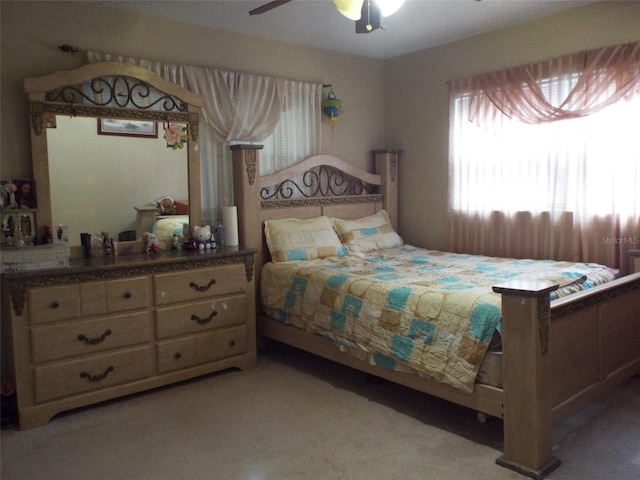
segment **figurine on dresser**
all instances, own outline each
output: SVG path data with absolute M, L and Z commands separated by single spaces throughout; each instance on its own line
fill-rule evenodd
M 16 184 L 11 181 L 3 181 L 2 196 L 2 208 L 10 208 L 14 209 L 17 208 L 16 194 L 17 188 Z
M 36 234 L 35 225 L 35 211 L 36 204 L 34 184 L 32 180 L 1 180 L 2 187 L 0 190 L 2 194 L 2 229 L 0 243 L 12 247 L 19 247 L 32 244 Z
M 200 226 L 196 225 L 193 230 L 192 238 L 197 244 L 199 250 L 207 250 L 215 248 L 215 242 L 211 234 L 211 226 L 209 225 Z
M 160 242 L 155 234 L 148 232 L 143 232 L 143 239 L 146 244 L 145 249 L 146 253 L 159 253 L 161 250 Z

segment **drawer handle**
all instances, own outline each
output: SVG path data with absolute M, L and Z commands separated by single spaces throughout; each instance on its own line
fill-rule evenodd
M 132 294 L 129 292 L 125 292 L 124 294 L 124 298 L 128 299 L 132 297 Z
M 55 309 L 55 308 L 59 308 L 60 307 L 60 303 L 58 301 L 54 301 L 51 303 L 51 307 Z
M 209 316 L 202 318 L 201 318 L 194 314 L 191 316 L 191 320 L 196 322 L 201 325 L 205 324 L 209 322 L 213 319 L 213 317 L 217 316 L 217 310 L 213 310 Z
M 229 345 L 230 347 L 234 347 L 236 343 L 235 340 L 231 340 L 230 342 L 229 340 Z
M 114 371 L 114 367 L 113 366 L 109 366 L 102 374 L 94 375 L 92 375 L 84 371 L 80 373 L 80 377 L 82 378 L 86 378 L 88 381 L 93 382 L 98 382 L 104 380 L 107 376 L 110 373 Z
M 217 282 L 216 281 L 215 279 L 211 279 L 211 281 L 206 285 L 201 286 L 197 284 L 194 282 L 190 282 L 189 286 L 199 292 L 203 292 L 206 291 Z
M 176 359 L 180 359 L 181 358 L 181 354 L 180 352 L 176 352 L 174 355 L 175 360 Z
M 90 338 L 82 334 L 78 334 L 77 338 L 79 341 L 83 341 L 87 344 L 90 345 L 96 345 L 102 343 L 105 339 L 105 338 L 113 333 L 110 329 L 107 329 L 102 335 L 94 338 Z

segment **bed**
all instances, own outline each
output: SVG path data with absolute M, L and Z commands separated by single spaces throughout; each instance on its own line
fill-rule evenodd
M 174 242 L 174 236 L 178 236 L 183 235 L 184 225 L 189 225 L 189 205 L 187 200 L 175 200 L 169 196 L 164 196 L 155 201 L 153 205 L 142 207 L 135 207 L 137 214 L 135 238 L 141 238 L 144 232 L 153 233 L 158 239 L 163 250 L 170 250 Z
M 287 225 L 291 220 L 330 223 L 339 231 L 336 221 L 347 225 L 386 217 L 387 226 L 378 229 L 391 237 L 381 245 L 395 251 L 397 271 L 423 267 L 447 252 L 417 251 L 393 237 L 397 229 L 399 151 L 374 151 L 375 173 L 361 171 L 334 157 L 325 155 L 311 157 L 285 170 L 266 176 L 259 176 L 259 146 L 233 146 L 234 194 L 238 209 L 241 243 L 256 247 L 257 321 L 259 336 L 282 342 L 380 377 L 453 402 L 504 421 L 504 451 L 496 463 L 533 478 L 543 478 L 561 463 L 553 454 L 552 426 L 640 371 L 640 272 L 616 279 L 614 273 L 598 265 L 581 272 L 564 264 L 557 273 L 497 276 L 465 306 L 456 303 L 454 309 L 472 311 L 481 296 L 489 306 L 482 324 L 473 323 L 480 334 L 464 347 L 463 359 L 444 359 L 454 370 L 425 371 L 428 354 L 414 360 L 402 336 L 383 339 L 395 349 L 389 354 L 380 354 L 381 337 L 389 333 L 381 329 L 366 342 L 335 330 L 350 324 L 335 307 L 333 318 L 307 321 L 318 305 L 336 305 L 335 299 L 345 294 L 335 282 L 367 282 L 347 276 L 380 267 L 375 275 L 392 279 L 390 288 L 406 303 L 414 293 L 400 287 L 419 284 L 420 279 L 394 279 L 394 266 L 372 259 L 375 252 L 344 252 L 339 249 L 347 237 L 341 237 L 333 252 L 310 259 L 285 242 L 282 254 L 274 244 L 272 227 L 285 225 L 284 231 L 299 233 L 305 229 Z M 383 313 L 378 301 L 378 321 L 398 326 L 397 316 L 404 315 L 398 305 Z M 475 282 L 468 277 L 449 274 L 451 286 Z M 275 271 L 289 262 L 289 279 L 282 280 Z M 333 261 L 333 274 L 327 274 L 314 264 Z M 420 342 L 429 337 L 429 325 L 416 329 Z M 324 277 L 324 286 L 309 287 L 312 276 Z M 301 288 L 316 292 L 305 306 Z M 282 282 L 273 294 L 260 285 Z M 374 289 L 369 282 L 366 289 L 349 284 L 347 291 Z M 499 335 L 499 348 L 491 350 L 497 328 Z M 419 261 L 407 259 L 403 255 L 424 257 Z M 445 269 L 453 273 L 449 256 Z

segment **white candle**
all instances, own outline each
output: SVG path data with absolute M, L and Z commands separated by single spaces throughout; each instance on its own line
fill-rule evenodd
M 237 206 L 222 206 L 222 221 L 224 229 L 224 246 L 238 246 L 239 244 L 238 224 L 237 215 Z

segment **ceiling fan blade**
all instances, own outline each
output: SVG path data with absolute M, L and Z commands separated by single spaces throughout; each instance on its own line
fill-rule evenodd
M 363 3 L 361 13 L 361 18 L 355 22 L 355 27 L 356 33 L 369 33 L 381 27 L 381 10 L 374 1 L 366 0 Z
M 274 0 L 254 9 L 248 12 L 251 15 L 256 15 L 264 13 L 290 2 L 292 0 Z

